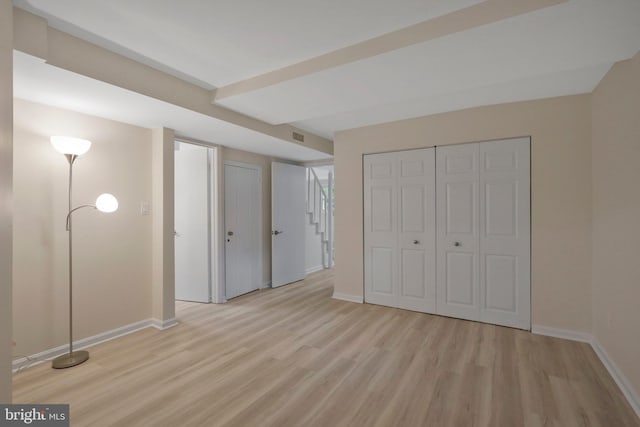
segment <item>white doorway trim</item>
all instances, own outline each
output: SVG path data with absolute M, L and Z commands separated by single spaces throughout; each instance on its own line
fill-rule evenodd
M 258 289 L 265 287 L 262 276 L 263 274 L 264 238 L 263 233 L 263 212 L 264 208 L 263 199 L 263 170 L 262 166 L 254 164 L 228 160 L 221 161 L 219 155 L 218 162 L 222 167 L 218 168 L 218 197 L 216 197 L 220 220 L 217 225 L 218 234 L 216 240 L 219 250 L 217 258 L 218 270 L 216 288 L 214 294 L 214 302 L 219 303 L 223 303 L 227 301 L 225 296 L 226 288 L 226 274 L 225 267 L 226 263 L 225 244 L 225 236 L 226 224 L 224 198 L 224 165 L 240 167 L 257 171 L 259 179 L 258 184 L 258 205 L 260 208 L 257 213 L 258 219 L 258 240 L 259 244 L 258 253 L 258 268 L 259 278 Z

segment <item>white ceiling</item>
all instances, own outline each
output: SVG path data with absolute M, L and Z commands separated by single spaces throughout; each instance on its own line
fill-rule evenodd
M 483 105 L 591 92 L 614 62 L 631 57 L 640 49 L 640 1 L 616 0 L 574 0 L 563 4 L 447 36 L 256 90 L 220 100 L 219 104 L 271 123 L 288 123 L 329 136 L 336 130 Z
M 295 144 L 291 143 L 180 107 L 46 64 L 42 60 L 14 50 L 14 97 L 144 127 L 149 128 L 169 127 L 175 130 L 178 135 L 280 158 L 302 161 L 325 159 L 332 156 Z
M 251 77 L 429 19 L 478 3 L 482 0 L 257 0 L 217 0 L 213 1 L 191 0 L 176 1 L 172 0 L 22 0 L 14 2 L 21 7 L 29 8 L 49 18 L 52 26 L 97 43 L 106 42 L 108 47 L 124 54 L 133 54 L 134 59 L 146 58 L 213 86 L 218 87 Z
M 259 89 L 230 96 L 217 101 L 220 105 L 271 123 L 288 123 L 329 138 L 338 130 L 483 105 L 590 92 L 614 62 L 632 57 L 640 48 L 640 0 L 570 0 L 564 3 L 299 77 Z M 15 4 L 47 17 L 51 25 L 206 87 L 220 87 L 277 69 L 481 2 L 477 0 L 273 0 L 216 1 L 124 0 L 14 0 Z M 181 130 L 189 120 L 200 123 L 206 119 L 184 109 Z M 219 142 L 228 137 L 221 124 L 208 134 Z

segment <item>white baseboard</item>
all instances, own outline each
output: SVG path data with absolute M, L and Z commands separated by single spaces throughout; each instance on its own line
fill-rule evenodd
M 164 321 L 152 318 L 144 320 L 127 325 L 89 337 L 74 341 L 74 349 L 85 349 L 150 327 L 163 330 L 174 326 L 178 323 L 175 318 Z M 12 366 L 14 373 L 19 370 L 27 363 L 29 367 L 52 359 L 67 352 L 69 347 L 67 344 L 53 348 L 25 357 L 19 358 L 13 361 Z
M 606 351 L 594 337 L 591 342 L 591 346 L 602 362 L 636 413 L 640 418 L 640 394 L 636 391 L 622 372 L 617 367 Z
M 363 303 L 363 298 L 362 296 L 358 296 L 346 294 L 334 291 L 332 298 L 344 301 L 352 302 L 357 303 Z
M 581 342 L 590 343 L 592 342 L 592 338 L 591 334 L 581 332 L 577 332 L 568 330 L 549 327 L 537 325 L 532 325 L 532 333 L 539 335 L 542 335 L 571 340 Z
M 629 403 L 640 418 L 640 394 L 635 390 L 626 377 L 617 367 L 606 351 L 592 334 L 585 333 L 534 325 L 532 328 L 532 333 L 571 340 L 590 344 L 596 354 L 618 386 Z
M 324 267 L 323 265 L 320 265 L 306 269 L 305 274 L 308 275 L 321 270 L 325 268 Z
M 165 330 L 177 325 L 178 321 L 174 318 L 169 319 L 165 320 L 155 319 L 156 318 L 152 319 L 151 320 L 151 326 L 159 330 Z

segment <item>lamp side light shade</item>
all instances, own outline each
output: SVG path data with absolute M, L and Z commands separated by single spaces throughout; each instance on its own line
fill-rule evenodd
M 107 213 L 111 213 L 117 210 L 119 205 L 117 199 L 112 194 L 106 193 L 102 193 L 96 200 L 96 207 L 99 211 Z
M 77 138 L 64 136 L 51 136 L 50 139 L 52 145 L 59 153 L 63 154 L 67 154 L 79 156 L 84 154 L 90 149 L 91 145 L 91 141 L 84 139 Z

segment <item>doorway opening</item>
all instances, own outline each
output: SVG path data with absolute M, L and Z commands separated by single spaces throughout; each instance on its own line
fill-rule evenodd
M 306 257 L 305 261 L 306 275 L 322 269 L 330 269 L 334 267 L 334 250 L 335 244 L 334 223 L 335 201 L 335 183 L 334 166 L 330 165 L 311 166 L 307 167 L 307 194 L 306 199 L 307 203 L 306 238 Z

